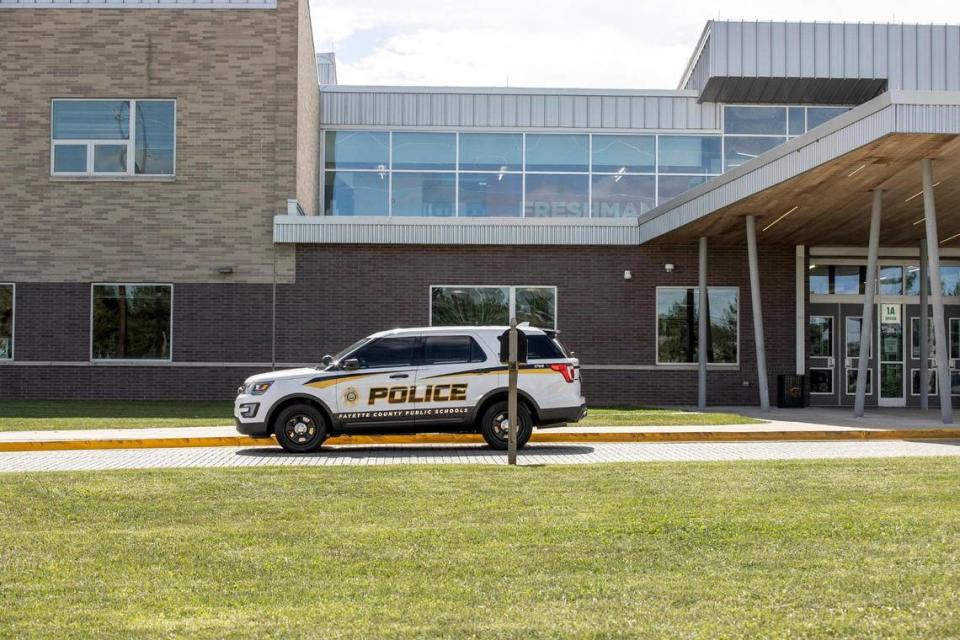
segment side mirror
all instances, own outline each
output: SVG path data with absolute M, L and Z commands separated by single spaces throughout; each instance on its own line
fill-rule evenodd
M 333 363 L 333 359 L 332 355 L 328 354 L 322 357 L 321 362 L 324 366 L 328 366 L 332 364 Z
M 344 360 L 341 364 L 343 369 L 349 371 L 356 370 L 360 368 L 360 363 L 358 359 L 354 358 Z

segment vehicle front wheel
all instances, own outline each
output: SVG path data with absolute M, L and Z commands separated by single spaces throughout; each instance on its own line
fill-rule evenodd
M 480 429 L 485 441 L 492 449 L 503 450 L 508 449 L 508 409 L 506 401 L 499 401 L 489 407 L 481 418 Z M 524 403 L 518 402 L 517 410 L 518 416 L 517 445 L 518 449 L 523 447 L 529 440 L 532 434 L 533 422 L 530 412 Z
M 278 443 L 287 451 L 293 453 L 307 453 L 315 451 L 320 448 L 327 436 L 327 428 L 326 421 L 322 413 L 312 406 L 305 404 L 298 404 L 288 407 L 279 413 L 274 423 L 274 430 Z

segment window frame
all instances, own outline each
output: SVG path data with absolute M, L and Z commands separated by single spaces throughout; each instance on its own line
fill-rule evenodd
M 0 287 L 11 286 L 11 315 L 12 319 L 10 341 L 10 356 L 7 358 L 0 358 L 0 365 L 8 363 L 14 362 L 16 357 L 16 282 L 0 282 Z
M 659 292 L 663 289 L 693 289 L 699 296 L 699 286 L 667 285 L 660 285 L 655 287 L 653 306 L 655 327 L 653 348 L 655 352 L 655 362 L 657 367 L 695 369 L 699 366 L 698 362 L 661 362 L 659 355 L 659 310 L 658 306 Z M 708 296 L 710 289 L 731 289 L 736 291 L 737 297 L 737 322 L 736 349 L 737 357 L 735 362 L 713 363 L 707 361 L 707 368 L 732 369 L 739 369 L 740 365 L 741 325 L 741 299 L 739 286 L 707 285 Z
M 423 360 L 425 343 L 422 335 L 418 334 L 416 335 L 385 335 L 374 339 L 354 349 L 351 353 L 343 357 L 340 362 L 349 359 L 356 359 L 358 353 L 362 350 L 370 347 L 384 341 L 400 339 L 415 341 L 413 362 L 410 364 L 405 364 L 401 365 L 395 364 L 373 367 L 359 367 L 356 371 L 384 370 L 389 369 L 407 367 L 416 368 L 420 366 Z
M 807 371 L 826 371 L 830 372 L 830 391 L 814 391 L 810 387 L 808 391 L 809 395 L 828 396 L 832 396 L 835 392 L 835 380 L 834 367 L 809 367 Z
M 90 286 L 89 323 L 89 361 L 94 364 L 160 364 L 173 362 L 174 344 L 175 299 L 174 284 L 165 282 L 115 282 L 92 282 Z M 95 358 L 93 349 L 94 335 L 94 298 L 96 286 L 139 286 L 170 287 L 170 325 L 169 354 L 168 358 Z
M 490 361 L 489 355 L 477 339 L 476 337 L 467 333 L 457 333 L 423 333 L 421 336 L 422 343 L 420 356 L 418 366 L 448 366 L 468 364 L 481 364 Z M 433 338 L 467 338 L 470 342 L 470 347 L 471 359 L 466 361 L 434 363 L 428 362 L 427 351 L 427 342 Z M 473 360 L 472 355 L 475 347 L 484 358 L 481 360 Z
M 432 309 L 433 290 L 437 288 L 443 289 L 448 288 L 475 289 L 508 289 L 508 320 L 516 315 L 516 289 L 552 289 L 554 304 L 554 322 L 553 327 L 540 327 L 548 329 L 556 330 L 559 317 L 559 304 L 558 287 L 554 285 L 532 285 L 528 284 L 512 285 L 480 285 L 458 284 L 430 284 L 428 288 L 428 326 L 446 326 L 444 325 L 433 325 Z
M 142 180 L 171 179 L 176 177 L 177 159 L 177 128 L 178 100 L 174 98 L 123 98 L 119 97 L 105 98 L 55 98 L 50 98 L 49 156 L 50 162 L 48 175 L 52 178 L 92 178 Z M 55 139 L 54 134 L 54 108 L 57 103 L 76 102 L 118 102 L 127 102 L 130 120 L 126 142 L 122 139 Z M 154 173 L 140 174 L 136 173 L 136 146 L 137 142 L 136 127 L 136 103 L 141 102 L 171 102 L 173 107 L 172 173 Z M 125 172 L 94 172 L 95 149 L 99 146 L 127 146 L 126 168 Z M 86 171 L 80 172 L 55 171 L 54 164 L 56 147 L 76 145 L 86 146 Z

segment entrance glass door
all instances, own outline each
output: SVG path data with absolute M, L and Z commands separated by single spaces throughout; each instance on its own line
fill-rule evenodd
M 879 376 L 880 380 L 878 406 L 905 406 L 904 363 L 904 338 L 902 305 L 898 303 L 882 303 L 877 304 L 878 318 L 879 358 Z

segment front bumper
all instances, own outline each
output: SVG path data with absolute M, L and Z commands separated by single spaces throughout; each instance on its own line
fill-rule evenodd
M 265 437 L 270 435 L 269 427 L 266 422 L 241 422 L 240 419 L 235 417 L 235 425 L 236 429 L 240 434 L 252 436 L 261 436 Z
M 588 413 L 586 403 L 578 406 L 547 409 L 540 409 L 539 414 L 538 427 L 555 426 L 560 426 L 564 424 L 580 422 Z

